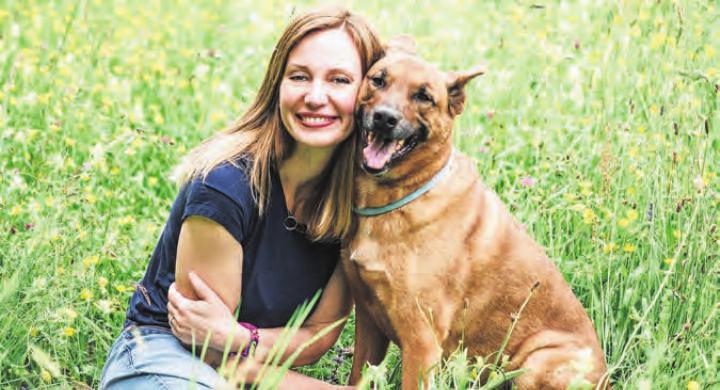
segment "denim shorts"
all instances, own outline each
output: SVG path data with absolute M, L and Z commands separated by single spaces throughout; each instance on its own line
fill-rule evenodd
M 213 368 L 191 354 L 168 329 L 156 326 L 128 326 L 120 335 L 111 348 L 102 375 L 100 385 L 100 390 L 143 389 L 203 389 L 226 388 L 228 384 Z

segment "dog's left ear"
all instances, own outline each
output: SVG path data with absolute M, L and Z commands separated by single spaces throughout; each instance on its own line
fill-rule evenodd
M 460 72 L 449 72 L 447 76 L 448 100 L 448 106 L 450 114 L 454 117 L 461 114 L 463 112 L 465 103 L 465 86 L 469 81 L 478 76 L 483 75 L 486 71 L 485 67 L 479 66 L 468 71 Z

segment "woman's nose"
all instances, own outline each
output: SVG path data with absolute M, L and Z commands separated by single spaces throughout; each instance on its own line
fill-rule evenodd
M 319 107 L 327 104 L 328 99 L 327 94 L 325 87 L 322 83 L 318 82 L 313 82 L 311 88 L 305 96 L 305 103 L 310 107 Z

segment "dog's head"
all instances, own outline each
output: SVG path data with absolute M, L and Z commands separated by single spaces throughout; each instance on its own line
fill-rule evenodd
M 469 80 L 484 73 L 480 68 L 465 72 L 442 72 L 418 56 L 412 38 L 402 36 L 391 41 L 386 47 L 386 56 L 377 62 L 367 73 L 359 92 L 356 114 L 362 141 L 362 166 L 365 171 L 376 176 L 383 176 L 387 173 L 403 175 L 420 166 L 444 149 L 451 147 L 451 133 L 454 120 L 464 109 L 465 99 L 464 87 Z

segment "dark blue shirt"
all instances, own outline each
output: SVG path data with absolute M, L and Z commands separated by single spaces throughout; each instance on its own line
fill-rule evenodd
M 187 217 L 195 215 L 208 218 L 220 224 L 243 246 L 241 302 L 238 320 L 245 322 L 250 322 L 262 328 L 285 326 L 298 305 L 312 298 L 317 291 L 324 288 L 336 266 L 339 255 L 339 244 L 315 243 L 306 238 L 304 234 L 286 229 L 284 223 L 289 214 L 278 173 L 274 171 L 272 175 L 269 202 L 264 215 L 259 218 L 257 205 L 253 199 L 246 169 L 250 164 L 243 160 L 234 165 L 227 163 L 217 167 L 204 179 L 195 179 L 181 189 L 172 207 L 170 214 L 143 278 L 131 298 L 124 325 L 157 325 L 169 328 L 167 313 L 167 290 L 175 278 L 176 253 L 181 224 Z

